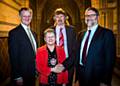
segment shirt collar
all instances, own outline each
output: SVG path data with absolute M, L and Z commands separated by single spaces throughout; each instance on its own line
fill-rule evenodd
M 31 28 L 26 25 L 22 23 L 20 24 L 22 25 L 24 29 Z
M 63 28 L 64 30 L 65 26 L 64 25 L 60 26 L 57 25 L 56 28 Z
M 97 30 L 98 24 L 95 25 L 91 28 L 87 28 L 87 30 L 92 30 L 90 31 L 95 32 Z

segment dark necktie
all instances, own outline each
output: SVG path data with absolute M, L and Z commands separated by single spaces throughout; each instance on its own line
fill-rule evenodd
M 88 34 L 84 44 L 82 55 L 82 63 L 85 64 L 86 62 L 86 54 L 87 50 L 88 42 L 90 36 L 91 30 L 88 30 Z
M 62 33 L 63 28 L 60 28 L 59 41 L 59 46 L 64 47 L 64 40 L 63 31 Z

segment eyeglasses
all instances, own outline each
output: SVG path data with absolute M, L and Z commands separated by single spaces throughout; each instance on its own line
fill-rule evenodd
M 88 15 L 85 15 L 85 17 L 93 17 L 97 15 L 98 14 L 92 14 Z

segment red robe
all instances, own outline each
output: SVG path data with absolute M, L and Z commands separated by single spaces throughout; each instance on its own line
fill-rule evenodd
M 38 49 L 36 56 L 36 67 L 39 74 L 39 82 L 43 84 L 48 84 L 48 76 L 49 76 L 51 72 L 51 68 L 49 67 L 48 66 L 48 55 L 47 46 L 45 45 L 39 48 Z M 57 84 L 69 83 L 68 82 L 68 71 L 64 71 L 64 72 L 57 74 Z M 56 46 L 56 51 L 57 55 L 58 63 L 61 63 L 66 59 L 64 49 L 60 47 Z

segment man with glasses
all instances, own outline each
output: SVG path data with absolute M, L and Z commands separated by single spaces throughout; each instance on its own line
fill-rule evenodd
M 98 21 L 99 13 L 97 9 L 92 7 L 88 8 L 87 8 L 85 12 L 85 22 L 87 26 L 87 31 L 83 32 L 81 32 L 77 38 L 78 44 L 78 48 L 76 69 L 76 81 L 79 80 L 79 82 L 80 86 L 111 86 L 111 84 L 113 68 L 115 60 L 116 53 L 115 44 L 115 39 L 112 31 L 103 27 L 102 28 L 99 24 L 98 26 Z

